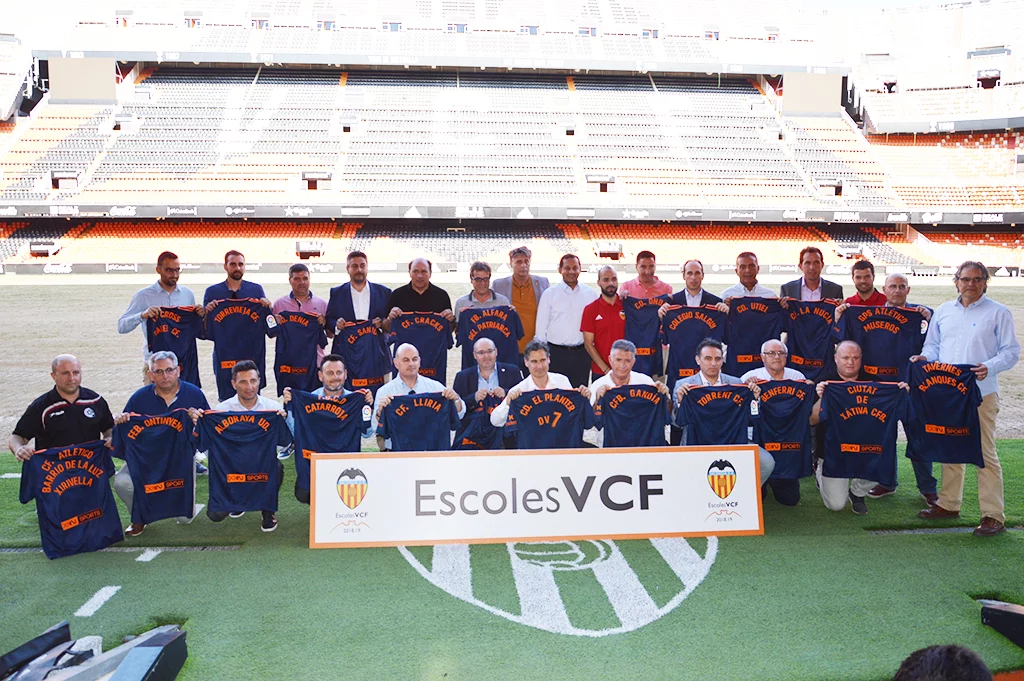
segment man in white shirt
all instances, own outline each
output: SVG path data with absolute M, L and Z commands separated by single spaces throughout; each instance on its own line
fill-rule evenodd
M 549 372 L 551 360 L 550 351 L 546 342 L 535 339 L 527 344 L 524 359 L 529 375 L 515 386 L 509 390 L 503 401 L 491 412 L 490 417 L 491 423 L 496 427 L 503 427 L 506 423 L 511 403 L 525 392 L 537 390 L 573 390 L 572 385 L 566 375 Z M 591 392 L 586 386 L 581 384 L 577 389 L 587 399 L 591 399 Z
M 394 360 L 397 376 L 379 389 L 376 395 L 372 417 L 373 430 L 376 431 L 382 411 L 391 401 L 394 396 L 418 393 L 441 393 L 443 397 L 455 402 L 460 420 L 465 414 L 466 405 L 454 390 L 435 380 L 420 375 L 419 371 L 421 362 L 419 352 L 412 344 L 404 343 L 396 349 Z M 390 451 L 392 444 L 390 438 L 385 440 L 379 434 L 377 438 L 380 451 Z
M 741 382 L 752 383 L 757 381 L 782 380 L 798 380 L 803 381 L 807 378 L 799 371 L 785 366 L 788 355 L 788 348 L 780 339 L 769 339 L 761 345 L 761 358 L 764 366 L 748 371 L 740 377 Z
M 736 261 L 736 272 L 740 282 L 728 288 L 722 294 L 725 303 L 729 305 L 731 298 L 748 297 L 773 298 L 779 297 L 772 290 L 758 283 L 759 266 L 757 256 L 751 252 L 743 252 L 738 255 Z
M 535 338 L 546 343 L 550 349 L 550 359 L 551 367 L 566 376 L 572 385 L 582 386 L 588 383 L 591 360 L 585 348 L 581 324 L 584 308 L 599 297 L 599 293 L 591 287 L 580 284 L 578 280 L 581 270 L 580 260 L 576 255 L 568 254 L 561 258 L 559 265 L 562 282 L 545 290 L 538 304 L 536 331 Z
M 673 394 L 673 421 L 678 422 L 676 418 L 683 396 L 694 387 L 716 386 L 742 383 L 737 377 L 722 373 L 721 369 L 724 363 L 724 346 L 720 341 L 708 338 L 701 342 L 697 347 L 696 358 L 700 370 L 694 375 L 677 380 Z M 775 466 L 774 458 L 764 449 L 760 447 L 760 483 L 763 487 Z M 760 388 L 755 384 L 751 384 L 751 390 L 756 401 L 760 394 Z M 686 433 L 684 428 L 682 445 L 686 444 Z
M 254 361 L 244 360 L 236 363 L 232 369 L 232 386 L 236 392 L 234 396 L 217 404 L 213 410 L 238 412 L 251 411 L 276 411 L 283 417 L 287 416 L 281 403 L 260 395 L 260 373 Z M 262 513 L 261 529 L 265 532 L 273 532 L 277 527 L 278 522 L 274 512 L 265 509 Z M 229 514 L 218 512 L 212 512 L 208 510 L 207 515 L 214 522 L 219 522 L 229 515 L 233 518 L 241 518 L 245 512 Z M 284 473 L 284 465 L 278 461 L 278 492 L 283 481 Z M 203 410 L 190 410 L 194 421 L 202 416 Z
M 668 387 L 660 381 L 655 381 L 648 375 L 633 371 L 636 359 L 636 346 L 630 341 L 621 339 L 613 342 L 608 360 L 609 371 L 593 383 L 590 388 L 592 392 L 590 399 L 592 404 L 596 404 L 608 390 L 628 385 L 654 385 L 661 394 L 668 396 L 670 392 Z M 598 430 L 597 447 L 603 446 L 603 430 Z
M 954 279 L 959 294 L 956 300 L 944 303 L 932 315 L 921 356 L 910 357 L 912 361 L 971 364 L 983 399 L 978 409 L 984 468 L 977 468 L 978 496 L 982 519 L 974 534 L 981 537 L 995 536 L 1005 531 L 1005 509 L 1003 479 L 995 443 L 996 422 L 1000 401 L 997 375 L 1013 367 L 1019 361 L 1020 345 L 1016 336 L 1013 316 L 1006 306 L 987 298 L 988 269 L 980 262 L 966 261 L 959 267 Z M 943 464 L 941 489 L 937 504 L 919 512 L 918 517 L 926 520 L 957 518 L 962 504 L 965 464 Z

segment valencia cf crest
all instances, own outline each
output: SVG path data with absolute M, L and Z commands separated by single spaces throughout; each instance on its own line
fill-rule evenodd
M 707 472 L 707 478 L 710 486 L 717 496 L 723 499 L 727 498 L 733 490 L 736 484 L 737 474 L 731 463 L 725 460 L 717 460 L 711 464 Z
M 337 489 L 340 499 L 348 508 L 353 509 L 359 505 L 366 495 L 368 488 L 368 481 L 364 473 L 358 469 L 346 469 L 339 477 L 337 481 Z

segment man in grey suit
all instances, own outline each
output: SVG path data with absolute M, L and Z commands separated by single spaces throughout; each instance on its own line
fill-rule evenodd
M 534 339 L 536 331 L 537 308 L 543 292 L 551 286 L 548 278 L 531 275 L 530 268 L 532 253 L 526 246 L 514 248 L 509 254 L 512 276 L 492 281 L 492 291 L 507 298 L 515 308 L 523 324 L 524 334 L 519 341 L 520 355 L 524 352 L 526 344 Z
M 696 359 L 700 369 L 698 373 L 688 377 L 677 379 L 673 391 L 673 421 L 677 420 L 678 410 L 683 397 L 692 387 L 725 385 L 743 383 L 739 378 L 721 372 L 724 361 L 724 346 L 720 341 L 713 339 L 706 339 L 697 346 Z M 774 458 L 764 448 L 760 448 L 760 482 L 762 486 L 766 483 L 775 466 Z M 759 398 L 760 388 L 755 384 L 750 387 L 755 399 Z M 684 428 L 682 444 L 686 444 L 686 434 Z M 680 422 L 680 426 L 686 426 Z
M 782 284 L 780 298 L 791 298 L 801 301 L 818 301 L 826 299 L 843 300 L 843 289 L 841 285 L 820 278 L 823 267 L 823 258 L 822 251 L 816 247 L 808 246 L 801 250 L 799 267 L 803 273 L 803 278 Z

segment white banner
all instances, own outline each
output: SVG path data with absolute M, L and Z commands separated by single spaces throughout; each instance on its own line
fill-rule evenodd
M 312 456 L 310 548 L 427 545 L 446 543 L 486 543 L 580 539 L 620 539 L 764 534 L 756 446 L 724 446 L 633 449 L 595 449 L 377 454 L 316 454 Z

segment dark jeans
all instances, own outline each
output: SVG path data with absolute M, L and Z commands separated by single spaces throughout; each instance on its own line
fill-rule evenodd
M 213 512 L 208 509 L 206 513 L 209 519 L 213 522 L 220 522 L 229 516 L 229 512 Z M 278 476 L 277 491 L 279 492 L 283 482 L 284 472 L 284 464 L 279 460 L 277 463 L 278 467 Z M 297 491 L 295 496 L 298 496 Z M 309 493 L 307 489 L 306 493 Z
M 796 506 L 800 499 L 800 479 L 795 479 L 769 478 L 764 487 L 770 487 L 777 502 L 785 506 Z M 762 487 L 762 495 L 766 490 Z
M 588 385 L 588 379 L 591 366 L 591 359 L 583 345 L 572 347 L 563 346 L 551 344 L 550 371 L 562 374 L 567 376 L 573 388 L 583 385 Z

